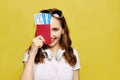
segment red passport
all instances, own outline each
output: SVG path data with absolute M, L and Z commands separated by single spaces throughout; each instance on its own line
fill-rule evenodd
M 50 44 L 51 43 L 50 34 L 50 24 L 38 24 L 40 25 L 36 25 L 36 30 L 37 36 L 40 35 L 45 39 L 45 43 L 43 44 Z

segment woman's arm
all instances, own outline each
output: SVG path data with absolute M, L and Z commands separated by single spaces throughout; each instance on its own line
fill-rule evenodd
M 79 68 L 78 70 L 74 70 L 73 75 L 73 80 L 80 80 Z
M 32 42 L 31 50 L 29 52 L 29 57 L 27 61 L 25 62 L 24 63 L 24 69 L 20 80 L 34 80 L 33 75 L 33 69 L 35 57 L 37 53 L 39 47 L 40 49 L 43 45 L 43 42 L 45 42 L 44 38 L 42 36 L 38 36 L 34 38 Z
M 26 62 L 24 62 L 24 68 L 21 78 L 21 80 L 33 80 L 33 72 L 34 60 L 35 56 L 33 55 L 29 55 L 28 61 Z M 30 53 L 29 52 L 29 54 L 30 54 Z

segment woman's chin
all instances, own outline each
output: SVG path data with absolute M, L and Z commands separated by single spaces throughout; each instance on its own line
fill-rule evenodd
M 52 42 L 47 46 L 52 47 L 54 46 L 54 43 Z
M 58 46 L 58 43 L 54 42 L 51 42 L 48 46 L 52 48 L 53 47 Z

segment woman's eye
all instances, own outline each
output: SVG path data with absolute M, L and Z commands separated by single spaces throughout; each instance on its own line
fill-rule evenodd
M 53 28 L 53 31 L 58 31 L 60 29 L 56 28 Z

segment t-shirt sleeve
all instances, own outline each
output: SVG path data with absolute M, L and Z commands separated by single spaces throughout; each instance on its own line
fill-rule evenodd
M 29 56 L 28 51 L 25 52 L 25 53 L 22 61 L 25 62 L 27 61 Z
M 74 67 L 73 65 L 73 70 L 81 69 L 80 68 L 80 61 L 78 53 L 74 48 L 74 55 L 76 56 L 77 60 L 76 64 L 75 65 Z

